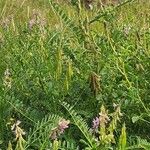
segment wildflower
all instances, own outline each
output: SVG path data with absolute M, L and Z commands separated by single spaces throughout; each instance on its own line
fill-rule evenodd
M 113 107 L 116 108 L 118 105 L 119 104 L 113 103 Z
M 31 29 L 32 29 L 35 24 L 36 26 L 36 20 L 34 18 L 29 21 L 29 26 L 28 24 L 30 30 Z
M 13 18 L 13 16 L 11 15 L 6 18 L 2 20 L 1 25 L 4 29 L 7 29 L 9 26 Z
M 61 119 L 58 123 L 57 128 L 56 126 L 53 130 L 52 128 L 52 131 L 50 135 L 50 139 L 55 140 L 57 139 L 59 135 L 64 133 L 65 129 L 66 129 L 70 126 L 68 126 L 70 122 L 69 120 Z
M 7 68 L 4 73 L 5 76 L 10 77 L 11 75 L 10 70 Z
M 92 125 L 93 130 L 94 130 L 98 129 L 100 122 L 100 120 L 97 116 L 94 120 L 93 118 L 93 127 Z
M 119 121 L 119 116 L 123 116 L 122 112 L 121 114 L 120 106 L 119 105 L 116 109 L 116 113 L 118 114 L 118 119 Z
M 55 129 L 52 129 L 52 133 L 50 135 L 50 139 L 55 140 L 57 139 L 57 128 L 53 128 Z
M 16 127 L 20 125 L 21 121 L 17 120 L 17 122 L 12 125 L 11 128 L 12 131 L 15 130 Z
M 4 73 L 4 86 L 10 88 L 11 88 L 11 84 L 12 82 L 10 70 L 7 68 Z
M 126 36 L 129 35 L 131 28 L 129 25 L 128 26 L 124 26 L 123 29 L 123 31 Z
M 93 1 L 91 0 L 84 0 L 85 6 L 87 9 L 92 10 L 93 10 Z
M 59 122 L 58 127 L 58 128 L 60 132 L 60 134 L 64 132 L 65 129 L 69 127 L 68 124 L 69 126 L 70 121 L 68 120 L 63 119 Z
M 30 20 L 29 21 L 28 25 L 29 29 L 32 29 L 34 26 L 39 25 L 41 28 L 45 26 L 46 23 L 45 18 L 43 18 L 41 14 L 37 11 L 33 10 L 33 13 Z
M 93 6 L 94 5 L 90 4 L 88 5 L 90 10 L 93 10 Z
M 97 95 L 100 90 L 101 90 L 99 80 L 100 82 L 100 76 L 99 76 L 94 72 L 93 71 L 90 75 L 90 79 L 89 77 L 90 82 L 90 86 L 91 90 L 95 96 Z
M 101 110 L 100 114 L 99 112 L 100 118 L 99 116 L 100 124 L 103 128 L 108 122 L 109 121 L 110 121 L 108 114 L 108 109 L 107 111 L 103 105 L 102 104 Z
M 100 124 L 104 124 L 102 123 L 106 124 L 109 122 L 107 121 L 111 121 L 110 120 L 107 113 L 99 113 L 100 116 L 99 121 L 100 119 Z
M 46 25 L 46 20 L 47 19 L 43 18 L 39 20 L 39 24 L 42 28 L 43 27 Z
M 23 137 L 21 136 L 26 134 L 25 133 L 21 127 L 19 126 L 21 123 L 21 121 L 17 120 L 17 122 L 12 125 L 11 128 L 11 129 L 14 133 L 16 137 L 15 139 L 17 140 L 18 139 Z

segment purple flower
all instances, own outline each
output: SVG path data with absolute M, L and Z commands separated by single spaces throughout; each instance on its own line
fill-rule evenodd
M 98 129 L 100 122 L 100 120 L 97 116 L 94 120 L 93 118 L 93 127 L 92 125 L 93 130 L 94 130 Z

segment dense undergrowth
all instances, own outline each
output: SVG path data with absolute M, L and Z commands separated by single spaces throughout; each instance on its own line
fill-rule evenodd
M 77 0 L 62 2 L 58 2 L 53 0 L 35 1 L 17 1 L 1 0 L 0 5 L 0 72 L 0 149 L 5 150 L 69 150 L 83 149 L 84 150 L 101 150 L 114 149 L 118 150 L 133 149 L 150 149 L 150 111 L 149 107 L 150 103 L 150 11 L 150 2 L 146 0 L 141 1 L 135 0 L 122 1 L 113 5 L 97 6 L 94 2 L 92 10 L 84 7 L 84 4 Z

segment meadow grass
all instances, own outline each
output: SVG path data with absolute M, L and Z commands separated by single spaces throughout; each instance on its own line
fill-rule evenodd
M 66 141 L 71 150 L 87 148 L 91 150 L 108 149 L 117 149 L 121 150 L 130 149 L 149 149 L 150 145 L 149 141 L 150 109 L 149 111 L 150 88 L 150 17 L 149 8 L 150 10 L 150 2 L 146 0 L 141 1 L 137 0 L 130 0 L 126 3 L 122 2 L 116 6 L 107 6 L 100 8 L 95 6 L 92 10 L 88 10 L 81 5 L 78 1 L 70 2 L 46 0 L 22 0 L 0 0 L 0 48 L 1 52 L 0 57 L 0 76 L 1 74 L 0 84 L 0 148 L 12 150 L 37 149 L 44 150 L 49 148 L 55 150 L 62 148 L 66 149 L 64 141 Z M 104 120 L 94 135 L 90 134 L 92 126 L 92 120 L 96 117 L 101 111 L 100 120 Z M 56 127 L 58 123 L 64 123 L 66 128 L 70 125 L 65 134 L 61 133 L 60 126 Z M 57 133 L 60 137 L 57 139 L 49 139 Z M 62 120 L 63 117 L 71 121 Z M 120 129 L 124 121 L 125 123 L 120 131 Z M 96 139 L 101 142 L 95 143 Z

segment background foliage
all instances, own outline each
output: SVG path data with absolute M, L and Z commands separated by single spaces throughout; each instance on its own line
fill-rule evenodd
M 0 57 L 0 76 L 0 148 L 3 149 L 47 149 L 91 149 L 96 150 L 101 148 L 108 149 L 149 149 L 149 123 L 150 109 L 149 111 L 150 87 L 150 28 L 149 30 L 150 21 L 149 16 L 150 2 L 146 0 L 141 1 L 135 0 L 122 1 L 114 4 L 99 5 L 95 2 L 91 3 L 94 9 L 88 9 L 86 2 L 81 4 L 79 0 L 66 1 L 42 0 L 30 1 L 26 0 L 22 1 L 16 0 L 0 0 L 0 48 L 1 52 Z M 101 124 L 96 135 L 89 135 L 92 125 L 92 121 L 102 110 L 103 105 L 110 111 L 106 114 L 111 118 L 103 129 Z M 65 134 L 61 134 L 57 140 L 50 140 L 50 134 L 62 118 L 71 121 Z M 108 136 L 110 140 L 109 133 L 114 136 L 115 143 L 108 139 L 108 143 L 102 142 L 102 136 Z M 116 107 L 120 107 L 123 115 L 115 116 Z M 112 130 L 108 127 L 113 125 Z M 12 125 L 16 126 L 11 130 Z M 101 132 L 104 128 L 105 132 Z M 72 112 L 74 109 L 76 113 Z M 95 142 L 97 139 L 99 143 Z

